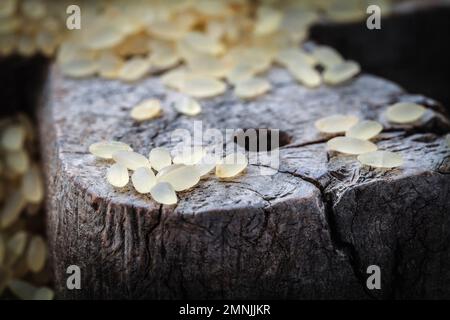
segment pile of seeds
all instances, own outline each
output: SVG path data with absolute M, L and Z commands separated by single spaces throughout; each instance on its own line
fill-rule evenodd
M 29 120 L 25 116 L 21 115 L 15 118 L 3 119 L 0 123 L 0 257 L 0 297 L 27 299 L 53 299 L 53 291 L 47 287 L 49 283 L 49 272 L 47 264 L 47 247 L 46 242 L 42 236 L 44 232 L 43 219 L 41 207 L 44 196 L 44 186 L 42 174 L 38 165 L 34 160 L 34 154 L 35 138 L 33 128 Z
M 163 72 L 162 82 L 169 87 L 195 98 L 206 98 L 222 94 L 229 86 L 234 87 L 235 95 L 243 99 L 250 99 L 270 91 L 271 83 L 262 76 L 275 63 L 287 69 L 300 84 L 312 88 L 322 84 L 337 85 L 359 74 L 360 68 L 356 62 L 344 60 L 334 49 L 324 46 L 308 51 L 301 49 L 302 42 L 307 38 L 309 26 L 322 19 L 341 22 L 365 19 L 367 6 L 375 4 L 381 7 L 384 15 L 390 12 L 390 0 L 334 0 L 326 1 L 304 0 L 271 0 L 267 1 L 233 0 L 176 0 L 172 1 L 132 0 L 76 1 L 81 9 L 81 30 L 68 30 L 65 26 L 70 1 L 21 0 L 3 0 L 0 4 L 0 55 L 18 53 L 27 56 L 40 52 L 52 56 L 58 46 L 57 60 L 62 72 L 68 76 L 77 78 L 98 75 L 104 78 L 133 82 L 150 74 Z
M 117 188 L 123 188 L 128 185 L 130 178 L 129 171 L 132 171 L 131 180 L 134 189 L 141 194 L 150 194 L 154 201 L 163 204 L 170 205 L 178 203 L 176 192 L 185 191 L 195 186 L 214 169 L 217 178 L 231 178 L 243 172 L 248 165 L 248 161 L 244 154 L 238 153 L 232 153 L 217 161 L 201 147 L 187 147 L 173 155 L 168 149 L 161 147 L 153 148 L 147 157 L 134 151 L 130 146 L 124 143 L 115 141 L 102 141 L 90 145 L 89 151 L 98 158 L 111 160 L 115 162 L 106 170 L 106 179 L 113 186 Z
M 362 164 L 378 168 L 392 168 L 401 166 L 403 162 L 401 155 L 393 152 L 379 150 L 375 143 L 369 141 L 377 136 L 383 129 L 382 125 L 376 121 L 368 120 L 359 121 L 357 117 L 350 115 L 333 115 L 317 120 L 315 123 L 316 129 L 325 134 L 341 134 L 345 133 L 345 136 L 338 136 L 331 139 L 327 142 L 327 148 L 332 151 L 352 155 L 357 155 L 358 161 Z M 400 102 L 388 107 L 385 113 L 385 117 L 389 122 L 397 124 L 411 124 L 419 120 L 424 115 L 426 108 L 420 105 L 412 103 Z

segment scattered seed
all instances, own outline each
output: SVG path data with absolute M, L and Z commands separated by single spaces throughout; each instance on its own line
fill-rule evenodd
M 163 204 L 169 205 L 176 204 L 177 202 L 177 197 L 175 192 L 173 188 L 170 183 L 164 182 L 158 182 L 150 191 L 150 193 L 153 199 L 157 202 Z
M 321 77 L 319 73 L 312 67 L 306 64 L 302 63 L 298 63 L 294 64 L 290 64 L 288 67 L 289 72 L 293 75 L 295 79 L 304 85 L 308 87 L 313 88 L 320 86 L 321 82 Z
M 386 115 L 387 119 L 391 122 L 402 124 L 408 123 L 412 123 L 418 120 L 422 117 L 426 110 L 426 108 L 418 104 L 401 102 L 393 105 L 389 107 L 386 111 Z
M 20 191 L 14 191 L 11 196 L 7 198 L 0 212 L 0 228 L 6 228 L 13 224 L 18 218 L 21 212 L 24 208 L 26 203 L 25 199 Z
M 33 236 L 28 247 L 27 254 L 26 258 L 28 267 L 32 272 L 36 273 L 41 271 L 44 267 L 47 256 L 47 248 L 45 243 L 42 237 L 38 236 Z
M 344 82 L 352 78 L 361 72 L 359 64 L 353 61 L 347 61 L 340 64 L 327 68 L 323 74 L 323 78 L 325 83 L 332 85 L 336 85 Z
M 235 92 L 236 96 L 237 96 L 243 99 L 250 99 L 263 94 L 270 90 L 271 86 L 267 80 L 260 78 L 250 78 L 240 82 L 236 84 Z
M 140 104 L 134 107 L 133 108 L 131 112 L 131 116 L 134 120 L 139 121 L 143 121 L 152 119 L 159 116 L 160 115 L 162 110 L 161 107 L 160 101 L 155 99 L 150 99 L 140 103 Z
M 4 129 L 2 133 L 1 138 L 1 145 L 5 150 L 12 151 L 16 151 L 20 150 L 23 146 L 25 140 L 26 132 L 25 130 L 22 126 L 18 125 L 11 125 Z
M 379 168 L 392 168 L 402 166 L 403 162 L 402 156 L 400 154 L 388 151 L 381 151 L 377 151 L 366 153 L 358 155 L 357 159 L 363 164 L 366 165 Z
M 216 159 L 215 159 L 211 156 L 207 155 L 203 157 L 200 162 L 196 163 L 194 166 L 197 171 L 201 177 L 206 175 L 210 173 L 216 166 Z
M 22 184 L 21 188 L 22 194 L 24 198 L 28 203 L 35 204 L 39 204 L 43 200 L 44 194 L 44 184 L 42 176 L 40 171 L 37 165 L 32 165 L 22 178 Z
M 42 288 L 38 288 L 34 293 L 32 300 L 53 300 L 54 298 L 54 291 L 51 289 L 47 287 L 40 287 Z
M 360 139 L 364 140 L 368 140 L 374 137 L 379 134 L 382 130 L 383 128 L 381 124 L 375 121 L 367 120 L 359 122 L 346 131 L 346 136 Z
M 317 60 L 317 62 L 325 68 L 328 69 L 341 64 L 344 63 L 344 60 L 340 54 L 333 48 L 326 46 L 320 46 L 316 48 L 315 48 L 312 53 L 313 57 Z
M 328 141 L 327 144 L 328 149 L 331 150 L 347 154 L 356 155 L 372 152 L 377 150 L 377 146 L 373 143 L 369 141 L 350 137 L 335 137 Z
M 28 170 L 29 166 L 29 160 L 28 153 L 24 150 L 18 150 L 20 151 L 8 152 L 5 156 L 5 161 L 9 169 L 11 169 L 13 173 L 21 175 L 23 174 Z
M 142 167 L 137 169 L 136 169 L 132 175 L 131 178 L 133 185 L 137 192 L 142 193 L 142 194 L 149 193 L 151 189 L 156 183 L 156 179 L 155 175 L 152 170 L 147 167 Z
M 107 171 L 107 179 L 110 184 L 114 186 L 119 188 L 123 187 L 127 185 L 129 180 L 129 176 L 128 171 L 126 166 L 120 163 L 116 163 L 111 166 Z
M 178 165 L 180 166 L 174 166 L 166 167 L 167 169 L 157 178 L 158 182 L 166 182 L 172 185 L 173 189 L 178 192 L 179 191 L 183 191 L 191 188 L 197 184 L 200 179 L 200 173 L 196 170 L 194 166 Z
M 220 178 L 228 178 L 233 177 L 244 171 L 248 164 L 248 161 L 245 155 L 240 153 L 233 153 L 226 156 L 221 162 L 217 164 L 216 169 L 216 176 Z
M 320 119 L 315 122 L 315 126 L 320 132 L 324 133 L 328 133 L 332 134 L 345 132 L 358 123 L 359 119 L 357 117 L 349 115 L 334 115 L 326 117 Z
M 187 147 L 183 148 L 177 152 L 173 159 L 173 163 L 175 164 L 194 165 L 201 161 L 205 154 L 205 150 L 203 148 L 194 146 L 195 147 Z
M 135 170 L 140 167 L 147 167 L 151 169 L 150 163 L 148 159 L 144 156 L 135 152 L 131 151 L 119 151 L 115 153 L 114 153 L 112 157 L 117 163 L 121 164 L 127 168 L 131 170 Z
M 153 168 L 157 171 L 159 171 L 164 168 L 172 164 L 172 158 L 169 151 L 165 148 L 159 147 L 152 149 L 149 154 L 149 160 L 152 168 Z
M 206 98 L 216 96 L 221 94 L 226 91 L 226 85 L 222 81 L 218 80 L 213 77 L 204 75 L 189 75 L 185 80 L 184 84 L 178 89 L 182 92 L 196 98 Z
M 18 231 L 8 240 L 7 245 L 7 252 L 12 256 L 14 260 L 21 256 L 24 252 L 27 244 L 28 236 L 26 232 L 22 231 Z
M 122 66 L 118 72 L 118 78 L 125 81 L 132 82 L 140 79 L 150 71 L 151 65 L 149 59 L 140 58 L 136 57 L 126 61 Z
M 174 103 L 174 109 L 175 107 L 176 111 L 182 114 L 189 116 L 193 116 L 198 115 L 201 111 L 202 109 L 200 104 L 195 99 L 188 97 L 183 97 L 179 99 Z
M 100 158 L 107 159 L 112 159 L 113 154 L 119 151 L 132 151 L 132 148 L 128 145 L 124 143 L 116 141 L 102 141 L 93 144 L 89 146 L 89 152 L 96 156 Z

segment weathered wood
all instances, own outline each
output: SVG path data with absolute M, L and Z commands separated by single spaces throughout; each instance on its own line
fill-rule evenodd
M 415 298 L 450 297 L 450 251 L 448 247 L 450 232 L 450 153 L 442 134 L 449 131 L 449 124 L 442 107 L 430 99 L 409 95 L 395 84 L 370 75 L 362 75 L 353 81 L 338 87 L 323 87 L 313 90 L 298 86 L 284 70 L 273 69 L 268 76 L 274 87 L 271 93 L 250 102 L 239 101 L 230 90 L 223 96 L 203 101 L 203 113 L 194 118 L 177 115 L 168 104 L 172 94 L 164 88 L 157 77 L 130 84 L 97 79 L 73 80 L 63 78 L 55 67 L 48 82 L 47 95 L 39 111 L 42 145 L 48 185 L 48 235 L 59 298 L 218 298 Z M 259 175 L 258 165 L 251 165 L 246 174 L 227 181 L 219 181 L 211 176 L 191 190 L 180 194 L 180 200 L 177 206 L 162 206 L 128 188 L 116 190 L 104 180 L 107 162 L 97 160 L 86 151 L 90 144 L 102 139 L 116 139 L 131 144 L 136 151 L 146 154 L 154 146 L 171 146 L 170 133 L 177 128 L 192 130 L 193 120 L 203 120 L 203 128 L 278 128 L 289 135 L 291 142 L 280 149 L 280 168 L 271 175 Z M 354 157 L 327 154 L 324 143 L 326 139 L 313 128 L 314 120 L 334 113 L 349 113 L 382 122 L 386 130 L 379 138 L 378 146 L 402 153 L 405 159 L 404 167 L 392 170 L 376 170 L 360 166 Z M 391 126 L 381 114 L 389 104 L 400 100 L 418 101 L 429 108 L 422 122 L 412 127 Z M 129 117 L 130 108 L 143 98 L 157 97 L 163 101 L 164 118 L 136 125 Z M 366 290 L 366 267 L 372 264 L 380 266 L 382 273 L 382 290 Z M 82 290 L 66 290 L 66 268 L 73 264 L 80 266 L 82 273 Z

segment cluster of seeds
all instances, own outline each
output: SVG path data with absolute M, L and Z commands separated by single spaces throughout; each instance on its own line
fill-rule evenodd
M 129 170 L 132 171 L 131 180 L 134 189 L 141 194 L 150 194 L 154 201 L 163 204 L 170 205 L 178 203 L 176 193 L 187 190 L 198 184 L 201 178 L 207 175 L 215 168 L 217 178 L 231 178 L 241 173 L 248 166 L 248 161 L 244 154 L 236 152 L 228 155 L 219 161 L 210 155 L 201 147 L 184 148 L 173 156 L 168 149 L 161 147 L 153 148 L 147 157 L 141 154 L 134 152 L 130 146 L 121 142 L 113 141 L 103 141 L 90 145 L 89 150 L 95 156 L 102 159 L 111 159 L 115 162 L 107 169 L 106 178 L 111 185 L 118 188 L 124 188 L 130 181 Z
M 0 296 L 8 297 L 12 295 L 21 299 L 53 299 L 53 291 L 47 287 L 49 280 L 49 272 L 46 265 L 47 259 L 47 247 L 46 242 L 42 236 L 43 218 L 40 214 L 41 206 L 44 196 L 44 183 L 40 168 L 34 160 L 34 132 L 30 121 L 25 116 L 21 115 L 15 118 L 1 120 L 0 127 Z
M 359 121 L 358 117 L 351 115 L 332 115 L 315 121 L 315 127 L 321 132 L 327 134 L 341 134 L 345 133 L 345 136 L 338 136 L 331 139 L 327 142 L 327 149 L 346 154 L 357 155 L 357 158 L 362 164 L 379 168 L 394 168 L 402 165 L 403 161 L 401 155 L 388 151 L 380 151 L 374 142 L 369 141 L 377 136 L 383 129 L 382 125 L 376 121 L 370 120 Z M 390 122 L 400 124 L 410 124 L 416 122 L 424 115 L 426 108 L 420 105 L 412 103 L 400 102 L 388 107 L 385 113 L 386 119 Z

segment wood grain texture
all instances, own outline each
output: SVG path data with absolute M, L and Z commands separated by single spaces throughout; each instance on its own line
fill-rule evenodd
M 48 184 L 48 232 L 51 255 L 59 298 L 131 298 L 177 299 L 266 298 L 292 299 L 307 298 L 423 298 L 450 297 L 450 209 L 450 152 L 443 135 L 450 127 L 442 107 L 430 99 L 408 94 L 395 84 L 366 74 L 338 87 L 323 87 L 313 90 L 300 86 L 283 70 L 274 68 L 268 75 L 274 89 L 270 93 L 252 101 L 237 100 L 230 89 L 225 95 L 203 101 L 203 112 L 193 119 L 176 114 L 170 105 L 173 95 L 154 77 L 132 84 L 97 79 L 73 80 L 65 78 L 53 67 L 39 114 L 41 139 Z M 179 128 L 193 130 L 193 120 L 203 120 L 203 128 L 274 128 L 282 130 L 290 136 L 290 143 L 280 149 L 280 167 L 270 175 L 260 175 L 259 165 L 250 165 L 246 174 L 224 181 L 209 177 L 191 190 L 179 194 L 179 203 L 174 206 L 162 206 L 128 187 L 118 190 L 107 184 L 105 177 L 108 162 L 97 160 L 86 151 L 91 143 L 104 139 L 118 140 L 131 144 L 136 151 L 146 154 L 155 146 L 171 147 L 170 133 Z M 376 142 L 382 148 L 401 153 L 405 159 L 404 167 L 392 170 L 377 170 L 360 166 L 354 157 L 326 153 L 325 138 L 312 127 L 315 119 L 335 113 L 349 113 L 382 122 L 386 130 Z M 425 104 L 429 109 L 421 122 L 413 126 L 391 126 L 382 115 L 388 105 L 398 101 L 415 101 Z M 162 99 L 164 117 L 136 125 L 128 115 L 131 107 L 145 98 Z M 382 272 L 382 289 L 375 292 L 366 290 L 366 267 L 372 264 L 380 265 Z M 82 272 L 82 290 L 66 290 L 66 268 L 72 264 L 80 265 Z

